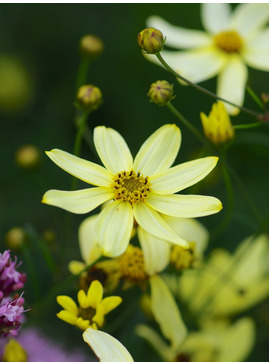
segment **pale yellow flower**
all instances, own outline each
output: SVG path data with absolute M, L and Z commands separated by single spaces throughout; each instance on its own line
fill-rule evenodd
M 224 105 L 221 101 L 213 104 L 212 109 L 207 117 L 202 111 L 200 114 L 202 124 L 205 136 L 213 143 L 219 145 L 217 144 L 222 144 L 230 140 L 234 137 L 234 129 L 231 123 L 230 118 Z
M 91 347 L 98 359 L 102 362 L 132 362 L 134 361 L 132 357 L 128 351 L 117 339 L 110 335 L 106 333 L 101 331 L 97 331 L 89 327 L 83 334 L 83 338 L 86 343 Z
M 119 133 L 112 129 L 101 126 L 94 129 L 94 143 L 99 156 L 106 168 L 72 155 L 58 149 L 54 149 L 47 154 L 56 164 L 66 171 L 86 182 L 99 187 L 95 187 L 74 191 L 67 191 L 51 190 L 45 193 L 42 202 L 51 205 L 60 207 L 74 213 L 88 213 L 100 205 L 108 201 L 114 200 L 105 206 L 99 215 L 96 226 L 96 231 L 103 255 L 113 257 L 118 256 L 126 250 L 132 232 L 134 219 L 147 232 L 162 239 L 188 248 L 189 244 L 172 230 L 159 213 L 171 216 L 187 218 L 204 216 L 216 213 L 222 208 L 221 202 L 214 197 L 197 195 L 184 195 L 176 193 L 196 183 L 205 177 L 216 165 L 218 157 L 207 157 L 184 163 L 170 168 L 176 158 L 181 142 L 181 131 L 176 125 L 167 124 L 158 129 L 144 142 L 134 160 L 126 143 Z
M 57 301 L 64 309 L 57 314 L 57 317 L 66 322 L 70 324 L 78 327 L 82 330 L 86 330 L 87 328 L 91 328 L 96 330 L 100 328 L 104 325 L 105 321 L 105 315 L 117 307 L 123 300 L 118 296 L 110 296 L 103 299 L 103 289 L 102 284 L 96 280 L 91 283 L 87 293 L 83 289 L 78 292 L 78 297 L 79 307 L 73 299 L 68 296 L 57 296 Z
M 163 51 L 162 55 L 169 65 L 181 75 L 193 82 L 198 83 L 217 75 L 217 95 L 239 105 L 243 104 L 245 90 L 248 74 L 247 66 L 264 71 L 269 71 L 269 28 L 264 28 L 269 20 L 269 3 L 238 4 L 233 13 L 230 3 L 202 3 L 201 8 L 201 20 L 205 31 L 187 29 L 172 25 L 158 16 L 152 16 L 147 19 L 147 26 L 159 29 L 167 39 L 165 44 L 176 49 L 186 49 L 181 51 Z M 227 104 L 226 106 L 230 114 L 237 114 L 240 110 Z M 146 58 L 160 65 L 156 57 L 151 55 L 145 55 Z

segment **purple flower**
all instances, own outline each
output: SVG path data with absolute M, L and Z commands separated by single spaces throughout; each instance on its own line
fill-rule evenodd
M 22 321 L 22 313 L 25 312 L 23 305 L 24 303 L 24 299 L 16 294 L 13 298 L 9 297 L 5 297 L 1 299 L 0 306 L 0 322 L 1 334 L 5 336 L 9 334 L 13 335 L 17 335 L 18 330 L 21 325 Z
M 2 254 L 0 254 L 0 290 L 6 298 L 6 296 L 7 296 L 16 290 L 23 288 L 25 280 L 26 280 L 26 274 L 21 273 L 17 271 L 17 269 L 21 263 L 17 264 L 17 260 L 16 256 L 14 261 L 11 260 L 10 255 L 8 250 L 7 250 Z

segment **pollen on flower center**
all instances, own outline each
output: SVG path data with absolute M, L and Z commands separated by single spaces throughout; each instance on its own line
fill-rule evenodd
M 136 203 L 144 200 L 148 195 L 150 191 L 150 185 L 148 177 L 144 177 L 140 172 L 136 173 L 132 170 L 130 171 L 124 171 L 120 172 L 115 175 L 114 180 L 113 187 L 115 192 L 114 199 L 119 200 L 128 201 L 132 206 Z
M 89 320 L 91 322 L 93 317 L 94 317 L 96 313 L 96 309 L 95 309 L 91 307 L 85 308 L 79 307 L 79 312 L 78 316 L 84 319 L 85 320 Z
M 235 31 L 226 31 L 218 34 L 214 37 L 214 39 L 216 46 L 227 53 L 233 53 L 238 52 L 242 49 L 243 41 L 239 34 Z
M 120 261 L 120 269 L 122 277 L 134 283 L 136 283 L 140 282 L 144 280 L 148 277 L 145 271 L 144 264 L 144 258 L 143 253 L 141 249 L 137 247 L 135 247 L 130 244 L 127 249 L 125 253 L 121 256 Z

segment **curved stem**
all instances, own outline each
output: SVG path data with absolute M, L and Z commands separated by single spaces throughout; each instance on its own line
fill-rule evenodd
M 157 53 L 156 56 L 158 59 L 166 69 L 176 77 L 180 79 L 189 85 L 206 94 L 209 96 L 229 104 L 240 109 L 240 110 L 244 112 L 252 115 L 256 117 L 260 116 L 261 114 L 252 110 L 246 108 L 235 104 L 234 103 L 227 100 L 218 96 L 212 92 L 192 82 L 180 75 L 171 68 L 162 57 L 160 53 Z
M 247 85 L 246 90 L 252 98 L 261 109 L 264 110 L 264 106 L 262 102 L 258 96 L 256 94 L 250 87 L 250 86 Z
M 265 122 L 254 122 L 256 123 L 244 124 L 233 125 L 233 127 L 236 131 L 236 129 L 240 130 L 241 129 L 248 129 L 258 127 L 265 124 L 263 123 Z

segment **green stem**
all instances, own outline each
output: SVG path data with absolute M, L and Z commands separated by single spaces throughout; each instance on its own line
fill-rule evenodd
M 82 57 L 81 60 L 78 72 L 76 83 L 76 92 L 82 85 L 86 83 L 88 72 L 90 64 L 90 61 L 86 58 Z
M 33 260 L 30 253 L 29 248 L 26 244 L 23 244 L 22 247 L 22 251 L 24 260 L 26 264 L 28 272 L 28 274 L 27 276 L 29 277 L 33 292 L 35 301 L 39 299 L 40 295 L 40 289 L 38 281 L 36 268 L 33 262 Z
M 233 127 L 236 131 L 237 128 L 238 130 L 243 129 L 248 129 L 258 127 L 265 124 L 263 123 L 265 122 L 254 122 L 256 123 L 243 124 L 233 125 Z
M 251 86 L 247 86 L 246 89 L 246 90 L 252 98 L 261 109 L 264 110 L 264 106 L 262 102 L 258 96 L 256 94 L 250 87 Z
M 254 111 L 238 105 L 234 104 L 234 103 L 227 100 L 218 96 L 212 92 L 192 82 L 180 75 L 171 68 L 162 57 L 160 53 L 157 53 L 156 56 L 158 59 L 167 70 L 176 77 L 180 79 L 189 85 L 215 99 L 217 99 L 229 104 L 240 109 L 242 111 L 249 114 L 258 117 L 262 115 Z

